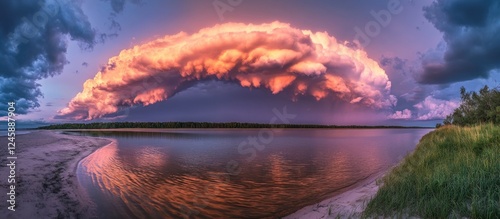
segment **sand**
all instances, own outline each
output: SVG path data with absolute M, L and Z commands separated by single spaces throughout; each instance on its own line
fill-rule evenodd
M 18 218 L 22 219 L 31 218 L 92 218 L 94 206 L 84 190 L 80 187 L 75 174 L 78 162 L 98 148 L 111 143 L 109 139 L 65 135 L 55 131 L 34 131 L 27 134 L 16 136 L 16 205 L 15 212 L 7 209 L 9 205 L 7 195 L 10 184 L 7 182 L 9 171 L 7 156 L 7 136 L 0 137 L 3 146 L 0 150 L 0 198 L 0 218 Z
M 365 180 L 350 187 L 344 192 L 331 198 L 322 201 L 314 205 L 307 206 L 288 216 L 284 217 L 284 219 L 315 219 L 338 218 L 361 218 L 361 215 L 369 201 L 375 196 L 381 184 L 379 179 L 383 178 L 384 172 L 374 174 L 374 175 Z

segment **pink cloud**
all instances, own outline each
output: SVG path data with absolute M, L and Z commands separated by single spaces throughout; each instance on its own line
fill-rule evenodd
M 421 102 L 413 106 L 418 110 L 417 120 L 423 120 L 444 119 L 448 115 L 452 113 L 460 105 L 459 101 L 450 100 L 446 100 L 436 99 L 431 96 L 428 96 Z
M 341 100 L 347 103 L 357 104 L 376 109 L 386 108 L 395 104 L 396 98 L 389 94 L 392 85 L 385 72 L 376 61 L 370 59 L 365 51 L 347 46 L 347 42 L 340 42 L 334 37 L 325 32 L 315 32 L 293 28 L 289 24 L 278 22 L 259 24 L 228 23 L 203 29 L 193 34 L 181 33 L 164 37 L 121 51 L 119 55 L 109 59 L 108 66 L 97 73 L 94 78 L 86 81 L 83 86 L 83 90 L 72 99 L 66 108 L 60 110 L 57 118 L 84 119 L 88 120 L 102 117 L 134 105 L 147 105 L 168 99 L 180 91 L 204 80 L 222 80 L 237 83 L 244 87 L 269 89 L 273 94 L 280 93 L 289 88 L 295 96 L 308 95 L 319 99 Z
M 412 118 L 412 114 L 411 110 L 407 109 L 405 109 L 401 111 L 396 111 L 395 113 L 388 116 L 389 119 L 402 119 L 407 120 Z

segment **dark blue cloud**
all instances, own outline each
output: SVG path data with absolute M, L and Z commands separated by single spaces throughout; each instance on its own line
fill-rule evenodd
M 104 1 L 109 1 L 111 5 L 112 10 L 113 8 L 114 13 L 120 13 L 124 10 L 126 2 L 130 2 L 134 4 L 138 4 L 142 2 L 142 0 L 106 0 Z
M 42 95 L 36 82 L 38 80 L 60 74 L 68 61 L 65 55 L 67 48 L 68 35 L 71 40 L 79 41 L 86 48 L 92 48 L 95 42 L 95 33 L 79 5 L 75 2 L 57 1 L 10 1 L 0 1 L 0 115 L 5 115 L 6 103 L 10 101 L 17 102 L 17 113 L 24 114 L 30 109 L 40 106 L 38 100 Z
M 392 85 L 391 90 L 391 94 L 395 95 L 398 99 L 397 110 L 405 109 L 406 108 L 411 108 L 415 104 L 425 99 L 433 89 L 433 86 L 423 85 L 416 82 L 412 76 L 415 71 L 415 62 L 406 60 L 399 57 L 383 57 L 380 61 L 381 66 L 386 72 Z
M 247 89 L 235 84 L 221 81 L 205 81 L 180 92 L 167 101 L 160 102 L 146 106 L 137 106 L 113 116 L 125 116 L 121 119 L 113 119 L 113 121 L 194 121 L 217 122 L 245 122 L 268 123 L 275 115 L 274 109 L 282 111 L 285 106 L 288 112 L 297 116 L 290 122 L 300 124 L 337 124 L 341 125 L 360 124 L 381 124 L 385 119 L 384 115 L 365 108 L 345 103 L 341 101 L 334 101 L 325 99 L 318 101 L 312 97 L 300 96 L 298 100 L 294 101 L 290 98 L 293 94 L 293 90 L 286 90 L 274 95 L 270 91 L 262 89 Z M 106 121 L 105 117 L 93 121 Z
M 493 70 L 500 68 L 500 1 L 496 0 L 438 0 L 429 6 L 424 8 L 425 16 L 437 29 L 443 33 L 443 37 L 445 44 L 434 50 L 427 53 L 422 56 L 422 65 L 423 71 L 418 77 L 419 82 L 427 84 L 439 84 L 470 80 L 477 78 L 488 78 Z
M 16 112 L 20 114 L 26 114 L 29 110 L 40 106 L 38 99 L 43 96 L 36 81 L 60 74 L 69 62 L 66 58 L 68 40 L 77 41 L 82 49 L 92 49 L 97 42 L 103 42 L 96 38 L 104 33 L 98 33 L 91 25 L 81 8 L 81 1 L 61 0 L 6 0 L 0 2 L 0 116 L 6 116 L 7 102 L 12 101 L 17 102 Z M 123 10 L 124 1 L 111 0 L 112 9 L 117 13 Z

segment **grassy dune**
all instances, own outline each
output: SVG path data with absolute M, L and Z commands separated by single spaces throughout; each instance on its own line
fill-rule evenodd
M 384 184 L 369 204 L 364 212 L 365 216 L 381 215 L 402 217 L 411 216 L 417 216 L 425 218 L 457 218 L 461 217 L 478 218 L 500 218 L 500 125 L 484 124 L 471 127 L 444 126 L 426 135 L 422 138 L 415 151 L 404 159 L 402 163 L 383 179 Z

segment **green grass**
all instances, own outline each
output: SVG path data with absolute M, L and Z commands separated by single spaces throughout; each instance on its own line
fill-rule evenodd
M 417 216 L 424 218 L 458 218 L 462 217 L 475 218 L 500 218 L 500 126 L 487 124 L 470 127 L 444 126 L 424 136 L 413 153 L 409 155 L 383 179 L 383 185 L 379 190 L 377 194 L 369 203 L 364 213 L 364 217 L 379 216 L 394 216 L 398 217 Z

